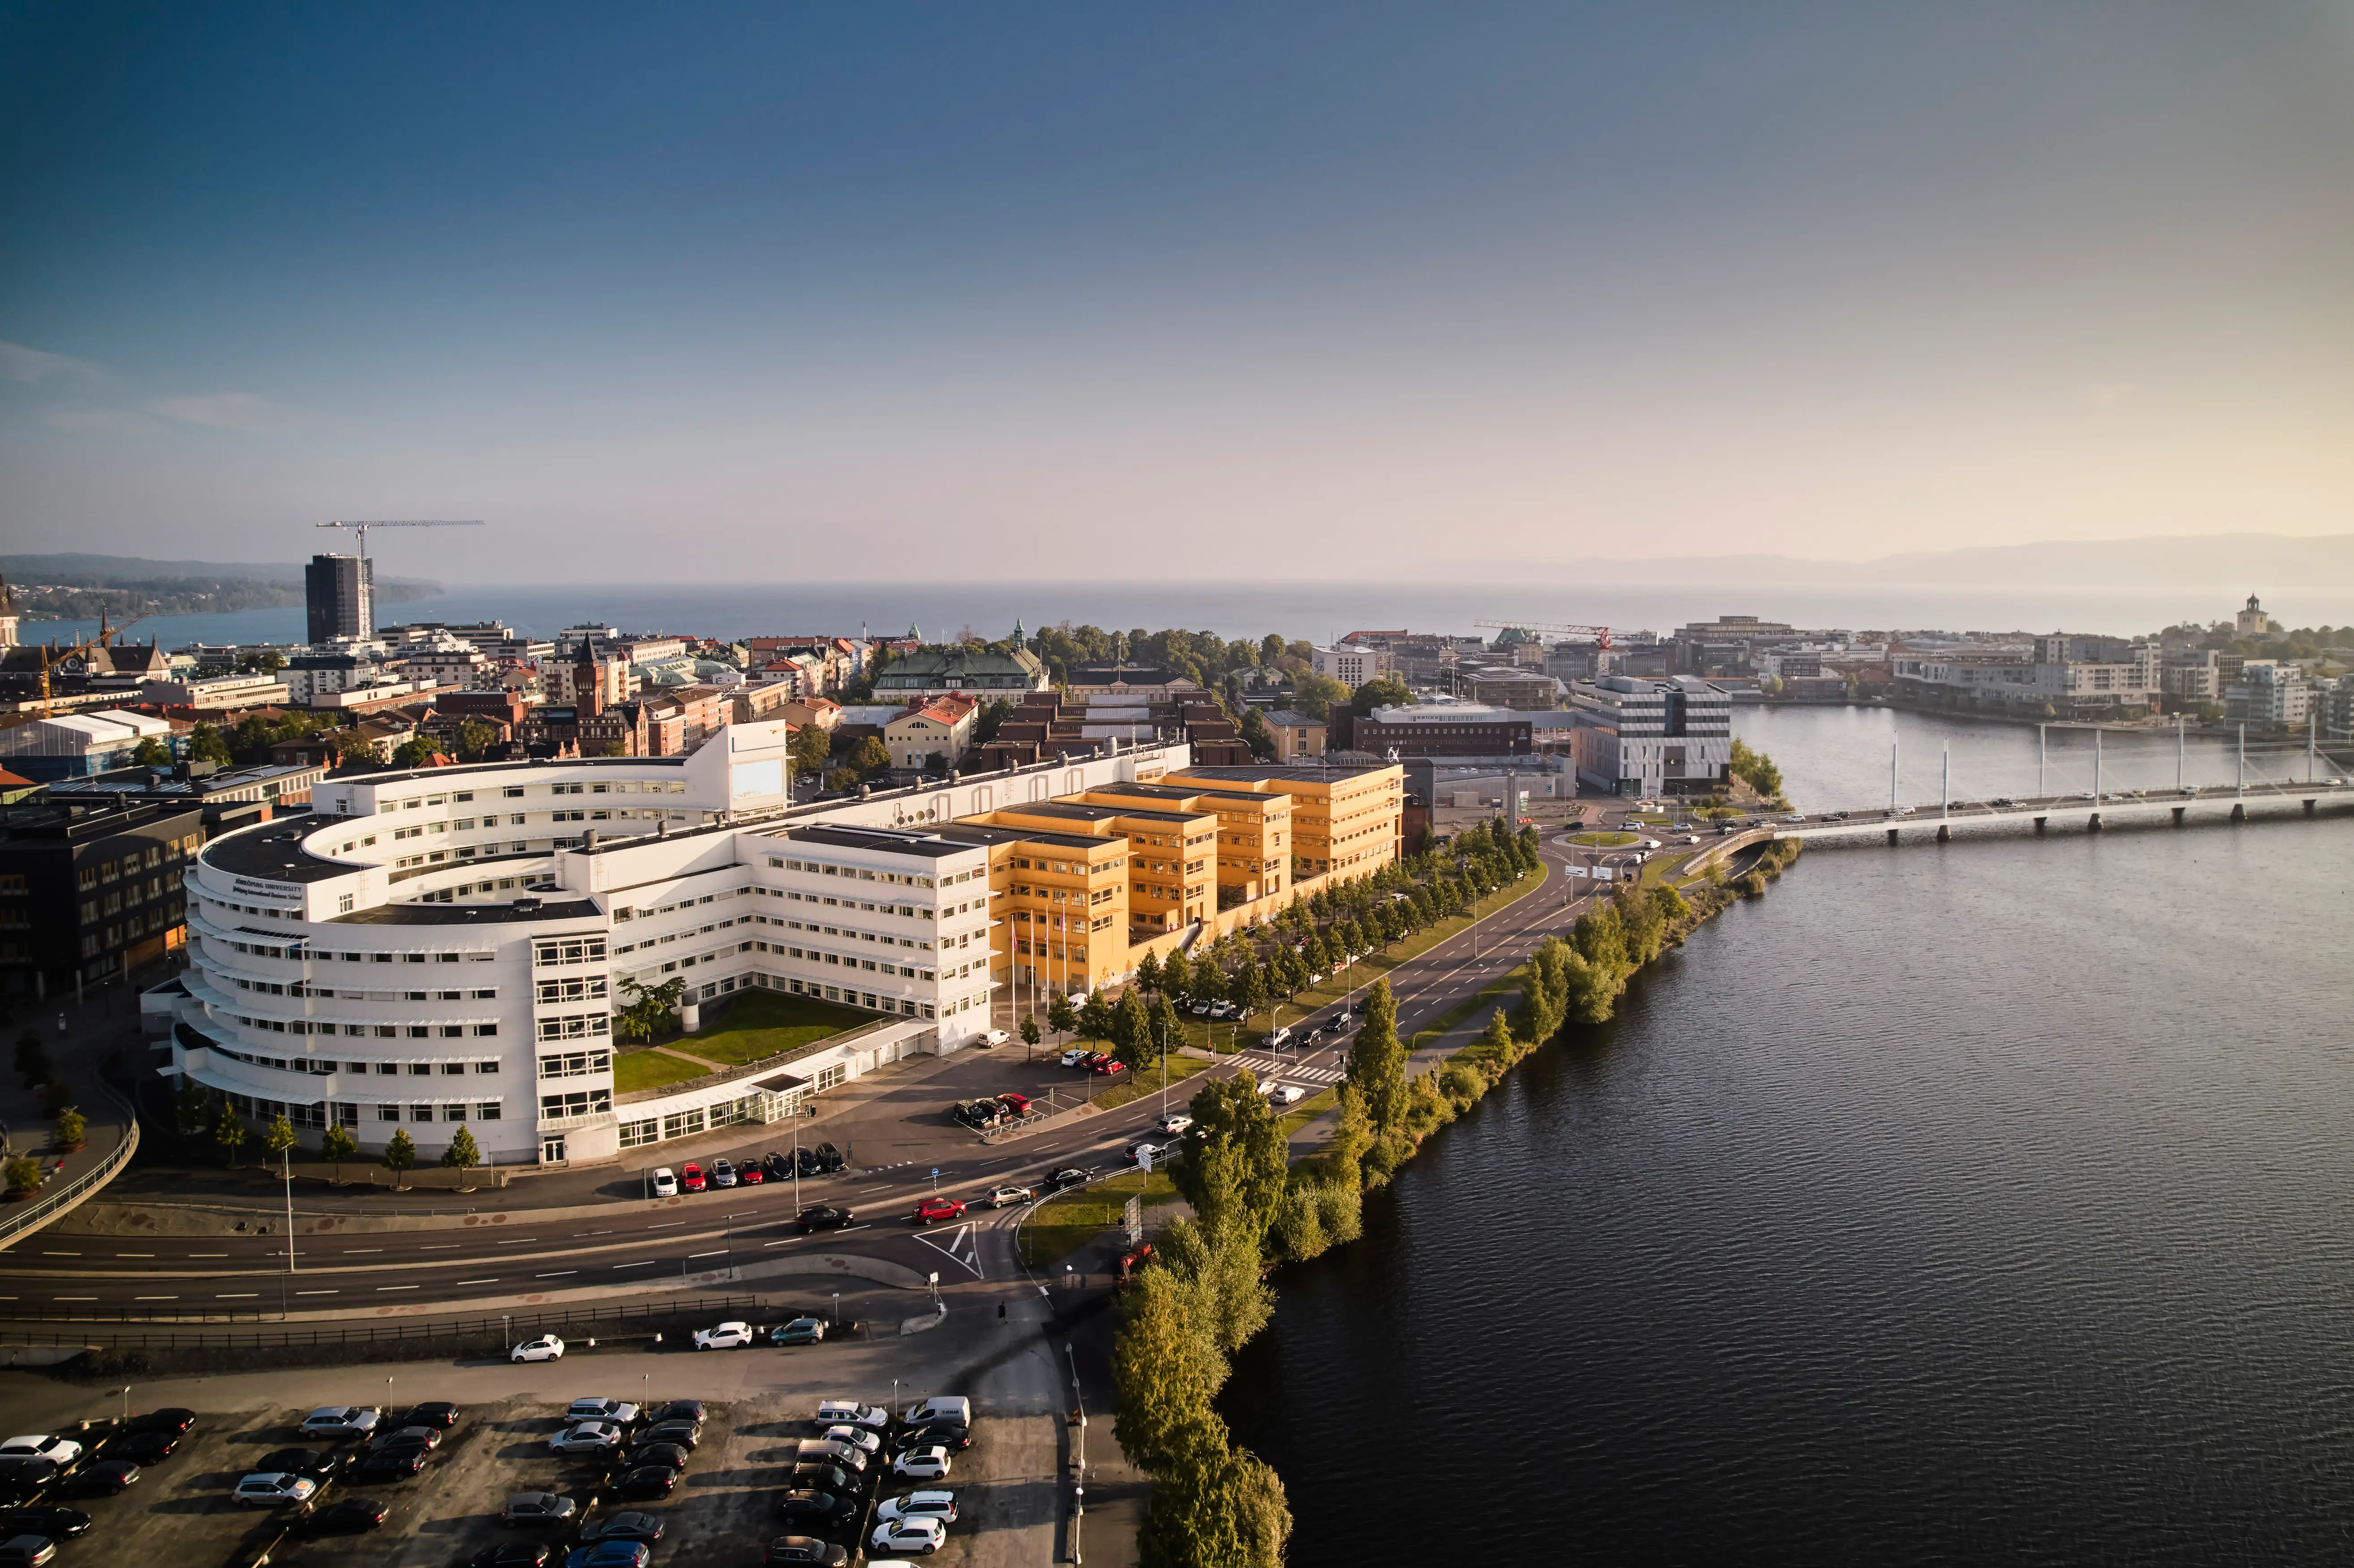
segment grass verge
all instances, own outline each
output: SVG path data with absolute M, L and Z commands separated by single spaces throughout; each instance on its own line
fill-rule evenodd
M 705 1033 L 663 1043 L 725 1065 L 741 1065 L 798 1047 L 872 1021 L 874 1015 L 799 996 L 763 991 L 740 991 L 724 1016 Z
M 1149 1175 L 1133 1170 L 1083 1189 L 1053 1197 L 1038 1206 L 1021 1229 L 1023 1264 L 1034 1269 L 1059 1262 L 1121 1219 L 1129 1197 L 1141 1195 L 1146 1208 L 1177 1200 L 1178 1194 L 1165 1170 L 1157 1169 Z
M 614 1087 L 617 1095 L 650 1089 L 705 1075 L 706 1068 L 649 1049 L 618 1054 L 613 1061 Z

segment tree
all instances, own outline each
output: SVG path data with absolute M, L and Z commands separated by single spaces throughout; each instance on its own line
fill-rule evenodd
M 264 648 L 244 654 L 239 667 L 244 672 L 266 674 L 275 674 L 284 668 L 285 662 L 283 656 L 274 649 Z
M 142 739 L 132 754 L 131 761 L 133 766 L 154 768 L 169 767 L 174 759 L 167 745 L 156 737 L 151 736 Z
M 297 1140 L 295 1132 L 286 1116 L 282 1112 L 274 1118 L 263 1133 L 262 1146 L 267 1155 L 274 1157 L 292 1149 Z
M 1078 1025 L 1085 1037 L 1095 1042 L 1109 1042 L 1112 1038 L 1116 1021 L 1111 1005 L 1101 990 L 1090 993 L 1079 1012 Z
M 1246 965 L 1239 977 L 1239 993 L 1236 1000 L 1246 1019 L 1268 1009 L 1270 1002 L 1269 990 L 1263 966 L 1254 962 Z
M 209 1093 L 193 1077 L 183 1075 L 174 1098 L 175 1128 L 184 1137 L 192 1137 L 202 1132 L 207 1122 L 211 1108 Z
M 1733 742 L 1728 771 L 1733 776 L 1745 782 L 1761 796 L 1769 800 L 1779 800 L 1783 797 L 1784 782 L 1777 768 L 1766 754 L 1752 748 L 1737 736 Z
M 1025 1045 L 1025 1057 L 1041 1043 L 1042 1033 L 1034 1013 L 1025 1013 L 1020 1021 L 1017 1032 Z
M 405 1128 L 397 1128 L 382 1157 L 383 1164 L 398 1176 L 413 1167 L 416 1161 L 417 1151 L 414 1142 Z
M 228 765 L 233 759 L 227 741 L 217 727 L 210 724 L 200 722 L 195 726 L 189 736 L 188 755 L 192 759 Z
M 1171 999 L 1164 995 L 1153 999 L 1151 1005 L 1151 1021 L 1150 1033 L 1151 1047 L 1150 1060 L 1160 1061 L 1165 1058 L 1172 1044 L 1181 1042 L 1184 1039 L 1182 1021 Z
M 1351 712 L 1359 717 L 1369 716 L 1375 707 L 1411 705 L 1414 696 L 1401 678 L 1394 674 L 1386 674 L 1358 685 L 1351 695 L 1349 705 Z
M 1340 681 L 1308 671 L 1302 671 L 1294 676 L 1291 707 L 1317 720 L 1328 720 L 1334 704 L 1345 705 L 1351 690 Z
M 481 760 L 488 750 L 499 739 L 497 727 L 486 721 L 477 718 L 467 718 L 460 726 L 456 741 L 461 760 L 472 762 Z
M 350 1131 L 339 1124 L 330 1125 L 321 1139 L 321 1158 L 338 1165 L 355 1156 L 358 1150 L 357 1141 Z
M 232 1107 L 224 1101 L 213 1134 L 215 1141 L 222 1147 L 229 1168 L 234 1169 L 238 1150 L 246 1142 L 249 1136 L 248 1129 Z
M 985 745 L 994 740 L 1002 723 L 1013 715 L 1013 705 L 1005 697 L 991 699 L 976 715 L 973 734 L 974 745 Z
M 1366 996 L 1365 1021 L 1352 1043 L 1347 1065 L 1347 1082 L 1359 1091 L 1372 1126 L 1378 1134 L 1387 1135 L 1402 1125 L 1406 1108 L 1405 1061 L 1408 1053 L 1395 1033 L 1395 1006 L 1385 977 L 1375 981 Z
M 1180 1220 L 1168 1226 L 1156 1240 L 1155 1262 L 1189 1286 L 1193 1315 L 1222 1355 L 1232 1355 L 1258 1333 L 1272 1314 L 1274 1297 L 1265 1281 L 1265 1261 L 1258 1240 L 1248 1229 L 1232 1228 L 1216 1233 L 1196 1221 Z
M 79 1111 L 69 1107 L 55 1114 L 54 1122 L 54 1139 L 58 1148 L 69 1150 L 81 1147 L 87 1139 L 87 1120 Z
M 889 774 L 891 764 L 888 749 L 881 736 L 868 736 L 862 738 L 851 751 L 846 760 L 847 765 L 857 772 L 863 782 Z
M 684 980 L 674 979 L 650 987 L 633 979 L 623 978 L 620 983 L 629 1003 L 617 1015 L 617 1030 L 625 1039 L 648 1040 L 670 1026 L 683 1001 L 685 988 Z
M 1066 1039 L 1079 1026 L 1080 1021 L 1078 1011 L 1069 1000 L 1066 994 L 1056 992 L 1051 998 L 1048 1009 L 1048 1027 Z
M 832 736 L 828 730 L 812 721 L 797 727 L 790 742 L 790 754 L 794 770 L 802 776 L 816 776 L 823 772 L 831 757 Z
M 1112 1346 L 1115 1434 L 1126 1458 L 1159 1477 L 1190 1461 L 1199 1463 L 1204 1450 L 1225 1446 L 1225 1430 L 1211 1402 L 1227 1374 L 1223 1357 L 1193 1308 L 1189 1283 L 1169 1269 L 1149 1268 L 1140 1273 L 1121 1300 L 1121 1323 Z
M 1257 758 L 1273 759 L 1278 752 L 1277 739 L 1260 709 L 1253 706 L 1245 708 L 1238 727 L 1239 736 Z
M 480 1151 L 466 1124 L 461 1123 L 439 1161 L 443 1167 L 463 1171 L 472 1169 L 481 1164 Z
M 1110 1032 L 1116 1058 L 1132 1072 L 1140 1070 L 1150 1055 L 1150 1033 L 1151 1027 L 1150 1010 L 1140 987 L 1130 986 L 1124 992 L 1113 1013 Z
M 396 768 L 422 768 L 433 766 L 440 754 L 438 743 L 427 736 L 418 735 L 394 749 L 391 760 Z
M 10 1198 L 23 1198 L 38 1190 L 41 1181 L 39 1160 L 27 1157 L 17 1157 L 6 1160 L 0 1172 L 4 1172 L 6 1192 Z
M 1164 973 L 1161 959 L 1149 949 L 1138 964 L 1135 973 L 1135 985 L 1149 994 L 1159 992 L 1164 982 Z
M 1172 949 L 1161 968 L 1161 989 L 1169 998 L 1182 1003 L 1192 996 L 1193 965 L 1182 950 Z
M 334 733 L 334 740 L 339 765 L 346 767 L 373 765 L 382 761 L 382 757 L 376 741 L 355 726 Z
M 1288 1176 L 1288 1140 L 1255 1076 L 1246 1070 L 1230 1078 L 1207 1082 L 1188 1105 L 1195 1123 L 1183 1136 L 1182 1158 L 1172 1168 L 1172 1179 L 1193 1208 L 1204 1233 L 1214 1240 L 1231 1233 L 1246 1235 L 1255 1249 L 1275 1216 Z

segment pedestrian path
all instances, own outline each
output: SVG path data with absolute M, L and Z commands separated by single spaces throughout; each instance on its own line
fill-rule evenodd
M 1339 1081 L 1345 1074 L 1344 1065 L 1338 1062 L 1328 1065 L 1299 1065 L 1292 1058 L 1273 1056 L 1259 1053 L 1243 1053 L 1239 1059 L 1262 1082 L 1280 1078 L 1320 1084 L 1330 1084 Z

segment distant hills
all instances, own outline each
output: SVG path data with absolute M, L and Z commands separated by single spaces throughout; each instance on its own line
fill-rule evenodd
M 1776 554 L 1633 559 L 1585 558 L 1566 565 L 1582 580 L 1657 581 L 1663 577 L 1698 582 L 1734 581 L 1763 587 L 1930 585 L 1945 588 L 2028 588 L 2137 589 L 2204 588 L 2237 598 L 2248 592 L 2282 591 L 2288 583 L 2354 584 L 2354 535 L 2297 537 L 2253 533 L 2194 536 L 2155 536 L 2111 541 L 2060 541 L 1895 554 L 1859 562 L 1821 560 Z
M 0 571 L 10 582 L 20 615 L 27 621 L 93 620 L 104 611 L 118 618 L 134 611 L 172 615 L 299 606 L 304 602 L 302 565 L 284 563 L 221 563 L 190 560 L 172 561 L 80 553 L 0 556 Z M 424 579 L 378 578 L 375 594 L 382 603 L 420 599 L 441 591 L 441 584 Z

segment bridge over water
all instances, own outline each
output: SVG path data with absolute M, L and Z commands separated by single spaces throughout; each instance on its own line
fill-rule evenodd
M 2116 792 L 2091 791 L 2029 799 L 1946 802 L 1811 815 L 1776 825 L 1774 833 L 1828 847 L 1872 843 L 1940 842 L 1961 837 L 2002 833 L 2096 832 L 2114 828 L 2225 825 L 2259 818 L 2313 818 L 2354 815 L 2354 785 L 2330 779 L 2303 783 L 2279 782 Z

